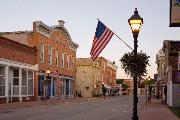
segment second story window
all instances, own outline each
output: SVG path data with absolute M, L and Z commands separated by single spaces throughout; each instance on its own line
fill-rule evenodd
M 56 49 L 55 52 L 55 65 L 59 66 L 58 65 L 58 49 Z
M 74 68 L 74 63 L 75 65 L 74 60 L 74 58 L 72 56 L 71 62 L 72 60 L 71 67 L 73 70 Z
M 106 64 L 104 62 L 104 71 L 106 71 Z
M 70 58 L 68 54 L 67 56 L 67 67 L 69 70 L 70 66 L 70 59 L 68 58 Z
M 44 44 L 41 43 L 40 46 L 40 61 L 43 62 L 44 62 Z
M 49 46 L 48 49 L 48 63 L 51 64 L 52 64 L 52 46 Z
M 61 67 L 64 68 L 64 52 L 62 52 L 62 56 L 61 63 Z

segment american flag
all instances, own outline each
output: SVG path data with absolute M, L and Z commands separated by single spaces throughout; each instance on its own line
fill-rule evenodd
M 59 77 L 58 70 L 57 70 L 53 72 L 53 77 L 58 78 Z
M 114 33 L 108 28 L 100 21 L 98 21 L 98 23 L 95 34 L 94 39 L 92 45 L 91 51 L 90 54 L 92 58 L 93 62 L 95 60 L 105 47 L 108 43 L 112 37 Z

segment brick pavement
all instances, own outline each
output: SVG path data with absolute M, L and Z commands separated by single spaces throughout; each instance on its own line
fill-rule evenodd
M 174 115 L 175 114 L 171 112 L 166 105 L 161 104 L 161 100 L 159 100 L 153 99 L 152 102 L 147 104 L 147 109 L 145 105 L 141 112 L 139 118 L 141 120 L 180 120 L 180 119 L 179 119 Z

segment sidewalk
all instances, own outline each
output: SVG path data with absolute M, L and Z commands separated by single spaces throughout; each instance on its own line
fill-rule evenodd
M 147 110 L 145 105 L 144 107 L 140 113 L 139 119 L 142 120 L 178 120 L 178 118 L 174 115 L 175 114 L 171 112 L 166 105 L 161 104 L 161 101 L 159 100 L 153 99 L 152 102 L 147 104 Z
M 97 100 L 104 99 L 102 98 L 81 98 L 77 97 L 76 99 L 51 99 L 53 100 L 49 99 L 44 101 L 34 101 L 22 102 L 18 102 L 6 103 L 0 104 L 0 112 L 8 111 L 18 109 L 30 107 L 45 106 L 51 106 L 60 105 L 72 103 L 76 103 L 84 101 L 88 101 Z

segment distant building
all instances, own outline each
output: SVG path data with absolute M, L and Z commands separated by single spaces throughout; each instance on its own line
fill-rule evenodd
M 156 56 L 157 72 L 158 72 L 157 79 L 156 85 L 157 83 L 156 96 L 157 98 L 161 98 L 162 99 L 164 95 L 163 93 L 164 89 L 164 88 L 167 84 L 167 75 L 166 71 L 167 67 L 167 63 L 165 54 L 162 49 L 160 49 Z
M 1 32 L 0 35 L 4 37 L 20 43 L 30 47 L 36 48 L 37 52 L 36 63 L 38 67 L 35 75 L 34 76 L 34 95 L 35 99 L 46 98 L 73 98 L 74 96 L 75 91 L 76 71 L 76 51 L 79 45 L 72 41 L 71 37 L 64 25 L 65 22 L 63 20 L 59 20 L 59 25 L 51 26 L 49 26 L 45 24 L 41 21 L 37 21 L 33 22 L 33 29 L 32 31 L 28 31 L 6 32 Z M 51 72 L 49 73 L 45 72 L 47 71 Z
M 134 86 L 133 87 L 134 84 L 133 79 L 123 79 L 125 84 L 128 85 L 127 92 L 130 96 L 131 95 L 133 94 L 133 90 Z
M 89 97 L 98 96 L 102 94 L 101 89 L 101 85 L 104 84 L 104 85 L 107 89 L 107 94 L 109 94 L 111 89 L 114 87 L 115 87 L 116 81 L 116 75 L 117 67 L 115 64 L 115 63 L 109 61 L 102 57 L 98 57 L 97 60 L 93 61 L 92 60 L 91 58 L 78 58 L 77 61 L 77 94 L 81 94 L 84 97 Z
M 163 43 L 163 46 L 156 56 L 156 61 L 158 73 L 157 82 L 157 88 L 159 92 L 159 95 L 162 97 L 163 101 L 168 102 L 166 103 L 170 106 L 180 106 L 180 88 L 179 90 L 180 84 L 180 41 L 165 40 Z

